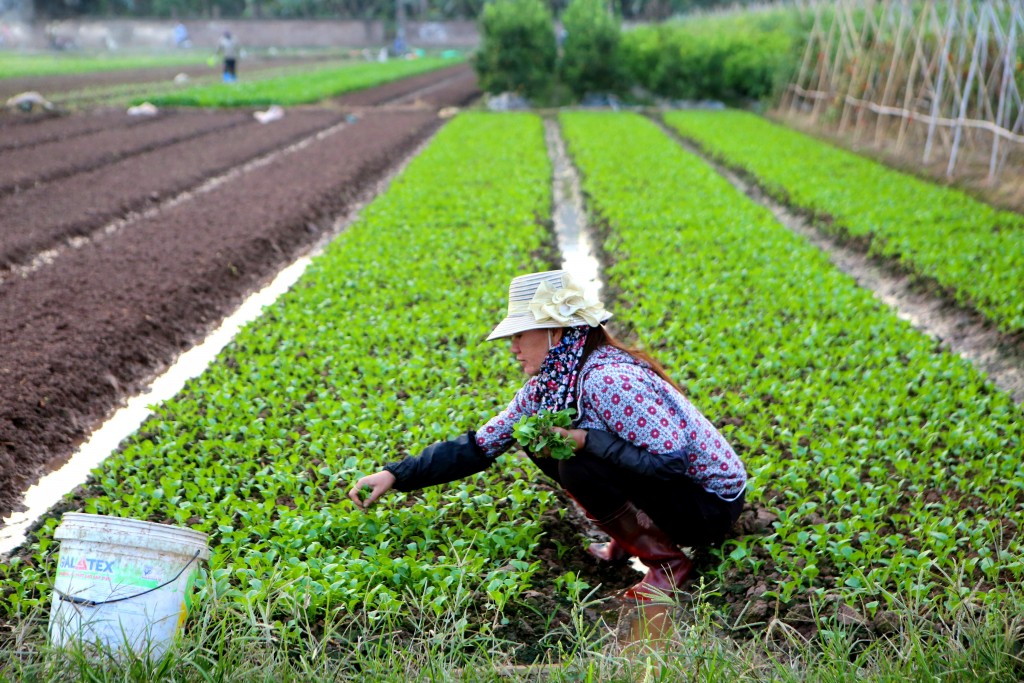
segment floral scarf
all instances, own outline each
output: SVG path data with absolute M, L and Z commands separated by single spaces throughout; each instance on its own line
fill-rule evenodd
M 540 408 L 552 412 L 566 409 L 574 403 L 573 388 L 576 383 L 580 369 L 579 364 L 587 338 L 589 325 L 564 328 L 560 341 L 548 351 L 537 376 Z

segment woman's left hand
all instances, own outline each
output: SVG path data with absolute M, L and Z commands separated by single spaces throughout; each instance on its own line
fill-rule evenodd
M 582 429 L 573 429 L 569 430 L 559 427 L 552 427 L 551 430 L 555 433 L 561 436 L 571 438 L 574 443 L 574 452 L 578 452 L 585 446 L 587 435 L 587 431 Z

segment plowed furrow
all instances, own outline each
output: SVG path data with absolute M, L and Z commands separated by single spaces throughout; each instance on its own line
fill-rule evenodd
M 37 254 L 70 237 L 86 235 L 132 211 L 141 211 L 157 205 L 161 201 L 200 184 L 206 179 L 312 134 L 341 120 L 341 113 L 325 111 L 291 111 L 281 120 L 263 126 L 253 120 L 225 130 L 216 130 L 192 139 L 163 147 L 97 169 L 0 198 L 0 215 L 10 228 L 0 233 L 0 268 L 27 263 Z
M 150 125 L 112 128 L 67 140 L 61 140 L 6 152 L 0 170 L 0 196 L 44 182 L 91 170 L 131 156 L 169 145 L 217 130 L 231 127 L 249 119 L 246 112 L 200 112 L 173 113 Z
M 383 112 L 340 129 L 318 141 L 230 179 L 221 186 L 141 220 L 103 240 L 64 253 L 48 267 L 0 284 L 0 481 L 0 509 L 9 510 L 18 500 L 21 491 L 45 469 L 69 455 L 75 443 L 124 395 L 195 340 L 245 295 L 318 237 L 316 226 L 348 209 L 366 193 L 371 192 L 387 172 L 440 124 L 434 112 Z

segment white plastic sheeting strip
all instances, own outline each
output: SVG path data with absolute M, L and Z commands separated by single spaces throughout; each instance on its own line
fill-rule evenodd
M 106 422 L 83 444 L 63 467 L 45 476 L 26 491 L 23 502 L 26 509 L 12 514 L 0 529 L 0 555 L 6 555 L 23 543 L 29 526 L 77 486 L 116 449 L 122 440 L 134 433 L 152 412 L 151 407 L 174 397 L 189 379 L 199 376 L 245 325 L 259 317 L 264 307 L 273 303 L 297 281 L 311 262 L 311 256 L 304 256 L 281 271 L 271 283 L 251 296 L 211 334 L 201 343 L 182 354 L 174 364 L 152 382 L 146 391 L 133 397 Z

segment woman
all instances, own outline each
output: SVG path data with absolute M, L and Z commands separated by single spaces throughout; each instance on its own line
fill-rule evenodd
M 573 440 L 575 456 L 556 461 L 542 454 L 528 454 L 541 470 L 564 488 L 586 511 L 589 518 L 612 539 L 609 543 L 592 545 L 587 549 L 598 559 L 619 563 L 635 555 L 648 569 L 645 578 L 622 595 L 642 603 L 682 585 L 692 573 L 692 563 L 678 546 L 702 547 L 722 541 L 742 509 L 746 480 L 744 465 L 715 428 L 694 407 L 657 363 L 643 353 L 625 348 L 606 331 L 602 323 L 611 317 L 600 302 L 587 297 L 567 272 L 551 271 L 515 277 L 510 285 L 508 314 L 487 339 L 511 338 L 511 350 L 529 378 L 506 409 L 477 430 L 450 441 L 432 444 L 421 455 L 386 465 L 383 471 L 359 479 L 348 495 L 363 510 L 391 488 L 407 491 L 448 482 L 481 471 L 514 444 L 512 429 L 519 420 L 543 410 L 556 411 L 575 408 L 573 428 L 553 430 Z M 364 502 L 359 494 L 365 486 L 371 490 Z

